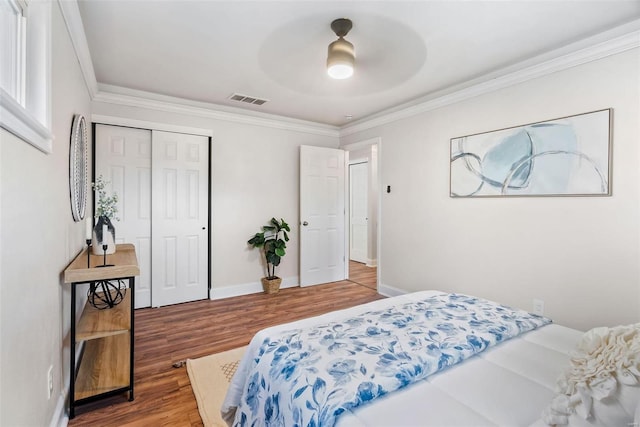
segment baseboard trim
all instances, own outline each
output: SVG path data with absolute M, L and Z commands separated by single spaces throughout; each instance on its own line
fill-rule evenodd
M 369 267 L 374 268 L 372 267 L 377 267 L 377 259 L 367 259 L 366 266 Z
M 261 282 L 258 281 L 249 283 L 215 288 L 211 288 L 210 299 L 215 300 L 258 293 L 264 292 Z M 283 278 L 281 289 L 295 287 L 299 287 L 299 280 L 298 276 L 293 276 L 291 277 Z
M 66 393 L 64 390 L 59 397 L 55 408 L 53 416 L 49 425 L 51 427 L 67 427 L 69 420 L 65 410 Z
M 50 424 L 50 427 L 67 427 L 69 420 L 68 415 L 66 411 L 66 405 L 69 400 L 69 394 L 70 390 L 69 377 L 67 376 L 64 380 L 64 388 L 56 406 L 55 412 Z M 85 345 L 78 345 L 75 352 L 75 364 L 76 368 L 78 368 L 81 355 Z
M 400 289 L 384 284 L 380 284 L 378 287 L 378 293 L 384 296 L 388 297 L 392 297 L 406 294 L 408 292 L 404 290 Z

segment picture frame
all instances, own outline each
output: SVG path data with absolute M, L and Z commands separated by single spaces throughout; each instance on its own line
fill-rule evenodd
M 600 110 L 450 139 L 450 198 L 485 197 L 596 196 L 611 196 L 611 135 L 613 110 L 609 108 Z

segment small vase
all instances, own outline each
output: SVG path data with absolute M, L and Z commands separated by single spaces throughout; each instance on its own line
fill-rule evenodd
M 104 216 L 100 216 L 93 230 L 93 235 L 92 250 L 94 255 L 112 254 L 116 252 L 115 235 L 115 229 L 108 217 Z M 103 250 L 103 245 L 107 245 L 106 251 Z

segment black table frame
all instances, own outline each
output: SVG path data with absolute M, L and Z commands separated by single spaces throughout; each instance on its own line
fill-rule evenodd
M 70 349 L 70 371 L 69 412 L 69 419 L 75 418 L 75 408 L 80 405 L 118 394 L 127 391 L 129 392 L 129 401 L 134 401 L 134 321 L 135 299 L 135 276 L 129 277 L 114 277 L 106 280 L 128 280 L 131 301 L 130 314 L 130 326 L 129 330 L 130 340 L 130 362 L 129 385 L 92 396 L 77 400 L 75 400 L 75 382 L 77 375 L 77 370 L 82 360 L 84 349 L 82 350 L 76 365 L 76 309 L 77 285 L 89 283 L 91 287 L 95 286 L 96 281 L 71 282 L 71 310 Z

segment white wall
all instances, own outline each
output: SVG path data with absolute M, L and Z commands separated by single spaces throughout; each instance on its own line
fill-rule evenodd
M 291 226 L 291 239 L 287 246 L 287 254 L 275 273 L 289 283 L 298 284 L 299 264 L 299 145 L 338 147 L 338 138 L 219 120 L 211 118 L 117 105 L 93 101 L 92 106 L 94 114 L 204 129 L 212 131 L 212 239 L 211 257 L 212 267 L 212 285 L 214 297 L 244 293 L 259 286 L 260 278 L 264 276 L 260 252 L 249 248 L 246 242 L 274 216 L 284 218 Z
M 639 228 L 640 187 L 639 183 L 640 51 L 635 49 L 626 52 L 382 126 L 350 135 L 341 140 L 342 145 L 374 137 L 382 137 L 381 164 L 382 186 L 392 185 L 392 193 L 382 193 L 382 244 L 380 249 L 381 284 L 406 290 L 437 289 L 473 294 L 531 310 L 533 297 L 545 300 L 545 313 L 559 323 L 580 329 L 640 321 Z M 453 199 L 449 197 L 449 138 L 613 107 L 613 195 L 609 197 L 592 197 Z
M 0 426 L 45 426 L 62 414 L 64 384 L 67 379 L 69 314 L 69 287 L 62 283 L 61 274 L 72 258 L 81 250 L 84 240 L 84 224 L 73 222 L 70 208 L 68 168 L 70 131 L 73 115 L 79 113 L 89 117 L 89 98 L 57 2 L 52 7 L 52 64 L 53 132 L 55 136 L 52 154 L 46 155 L 0 128 L 0 187 L 2 203 L 0 207 L 1 253 L 0 263 L 1 353 L 0 378 Z M 47 373 L 49 366 L 53 366 L 54 380 L 54 395 L 48 400 Z M 66 342 L 64 357 L 61 342 Z

